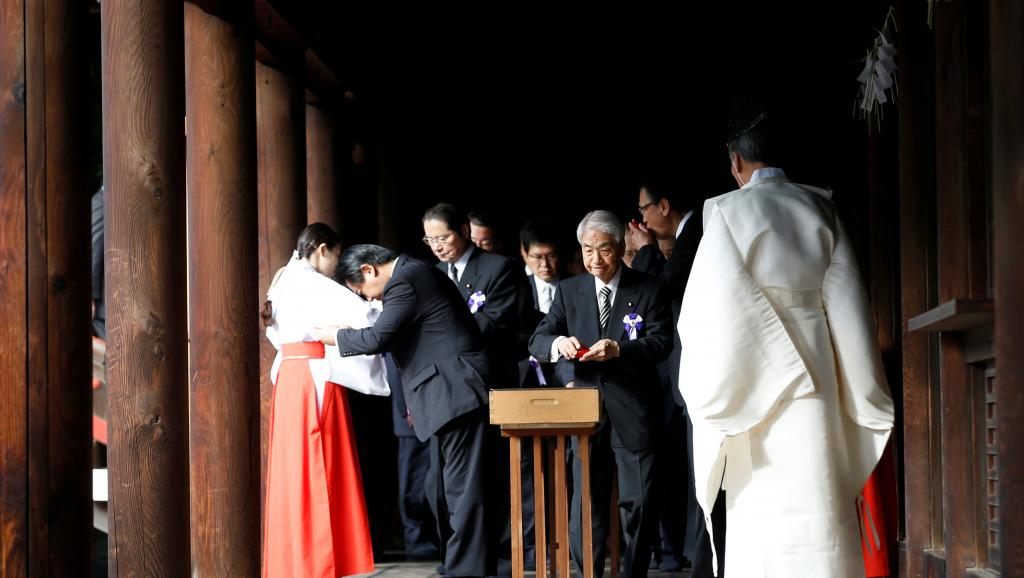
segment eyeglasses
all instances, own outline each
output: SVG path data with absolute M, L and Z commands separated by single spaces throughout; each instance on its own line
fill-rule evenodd
M 542 261 L 547 262 L 557 262 L 558 258 L 557 254 L 553 253 L 547 253 L 545 254 L 527 254 L 527 258 L 534 262 L 538 263 Z
M 646 209 L 651 206 L 657 204 L 657 202 L 649 202 L 643 204 L 638 207 L 638 211 L 642 217 L 645 213 Z
M 447 234 L 442 236 L 432 237 L 426 236 L 422 238 L 423 243 L 429 246 L 440 245 L 444 245 L 450 243 L 454 232 L 451 232 Z

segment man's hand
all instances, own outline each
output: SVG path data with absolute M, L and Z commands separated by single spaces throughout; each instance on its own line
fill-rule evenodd
M 314 327 L 312 334 L 317 340 L 322 342 L 327 345 L 336 345 L 336 335 L 338 330 L 343 329 L 348 329 L 351 327 L 341 324 L 343 325 L 334 325 L 318 327 Z
M 629 223 L 625 241 L 627 248 L 632 248 L 635 252 L 645 245 L 653 245 L 657 243 L 654 233 L 647 226 L 634 220 Z
M 610 339 L 601 339 L 590 347 L 589 351 L 578 360 L 582 362 L 594 361 L 598 362 L 610 360 L 619 357 L 620 351 L 618 342 Z
M 579 340 L 574 335 L 561 340 L 558 345 L 558 350 L 564 358 L 571 360 L 575 359 L 577 352 L 582 346 Z
M 407 413 L 405 417 L 406 422 L 408 425 L 410 429 L 414 429 L 414 423 L 412 415 Z

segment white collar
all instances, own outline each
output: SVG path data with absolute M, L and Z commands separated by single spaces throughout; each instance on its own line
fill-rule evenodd
M 546 282 L 536 275 L 531 273 L 531 275 L 536 285 L 537 290 L 539 295 L 545 287 L 552 286 L 555 284 L 552 282 Z
M 773 167 L 762 167 L 764 168 L 757 169 L 753 172 L 749 181 L 743 186 L 745 187 L 750 186 L 757 181 L 772 178 L 786 177 L 784 172 L 781 168 Z
M 692 209 L 686 213 L 682 219 L 675 232 L 675 238 L 678 239 L 681 234 L 684 227 L 690 217 L 695 213 Z

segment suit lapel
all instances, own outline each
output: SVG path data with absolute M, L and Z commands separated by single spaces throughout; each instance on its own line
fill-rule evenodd
M 637 301 L 631 270 L 623 264 L 619 285 L 614 298 L 608 323 L 601 337 L 620 340 L 625 330 L 621 321 L 627 312 L 632 312 L 635 308 Z
M 460 276 L 459 284 L 458 285 L 460 290 L 467 299 L 471 295 L 477 290 L 478 281 L 480 276 L 478 270 L 478 263 L 479 249 L 473 248 L 469 258 L 466 264 L 465 269 Z
M 600 327 L 594 276 L 585 273 L 586 278 L 580 285 L 577 302 L 581 319 L 582 335 L 580 335 L 584 341 L 583 345 L 590 346 L 600 338 Z
M 532 274 L 528 277 L 531 285 L 533 298 L 533 303 L 534 309 L 539 311 L 539 295 L 536 281 L 535 276 Z

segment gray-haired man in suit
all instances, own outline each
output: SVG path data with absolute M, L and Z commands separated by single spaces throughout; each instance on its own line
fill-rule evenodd
M 657 518 L 650 510 L 656 498 L 655 451 L 662 421 L 662 388 L 655 365 L 667 358 L 672 348 L 672 321 L 669 294 L 660 280 L 625 267 L 622 261 L 624 228 L 622 222 L 609 211 L 594 211 L 585 216 L 576 230 L 588 275 L 580 275 L 561 281 L 550 309 L 530 340 L 530 352 L 541 361 L 557 361 L 556 371 L 567 386 L 600 388 L 606 415 L 592 441 L 590 472 L 582 472 L 579 458 L 574 465 L 574 493 L 572 503 L 570 548 L 582 576 L 581 484 L 583 475 L 590 475 L 593 509 L 594 577 L 600 578 L 603 572 L 608 525 L 612 459 L 618 468 L 619 505 L 626 541 L 624 577 L 642 578 L 647 575 L 653 539 L 657 531 Z M 583 348 L 590 350 L 578 356 Z

